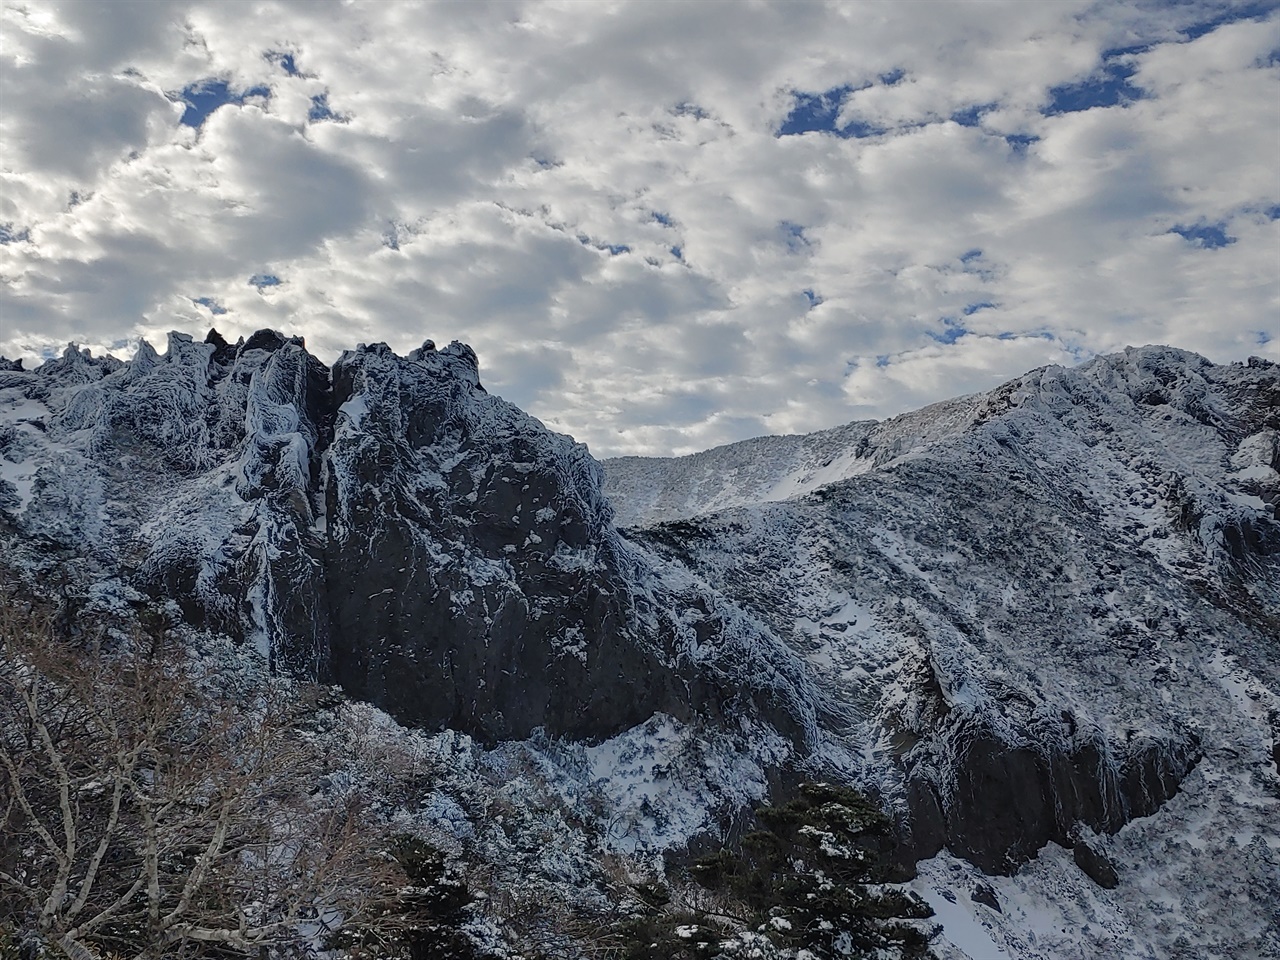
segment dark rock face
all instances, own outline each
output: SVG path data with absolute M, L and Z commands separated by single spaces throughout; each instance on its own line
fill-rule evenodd
M 1010 874 L 1051 840 L 1070 847 L 1081 823 L 1100 833 L 1113 833 L 1134 817 L 1150 815 L 1177 792 L 1179 784 L 1200 757 L 1193 743 L 1146 743 L 1116 758 L 1104 744 L 1087 743 L 1072 750 L 1011 746 L 989 731 L 961 732 L 955 781 L 940 785 L 924 777 L 912 778 L 909 794 L 911 833 L 915 855 L 922 858 L 935 855 L 944 845 L 990 874 Z
M 103 576 L 115 573 L 144 592 L 176 601 L 186 620 L 253 645 L 282 673 L 341 684 L 408 724 L 461 730 L 486 741 L 526 737 L 535 729 L 590 739 L 611 736 L 659 712 L 688 717 L 693 690 L 714 701 L 713 714 L 733 696 L 712 694 L 681 656 L 667 603 L 636 597 L 646 575 L 614 531 L 599 467 L 584 448 L 483 390 L 474 351 L 459 342 L 437 351 L 431 342 L 401 358 L 380 343 L 345 354 L 331 370 L 306 351 L 303 341 L 265 329 L 232 347 L 215 329 L 201 342 L 173 333 L 163 357 L 143 341 L 128 365 L 72 346 L 37 372 L 5 371 L 5 385 L 48 404 L 53 414 L 39 428 L 82 444 L 87 458 L 77 477 L 60 468 L 32 481 L 30 506 L 7 480 L 0 489 L 0 507 L 52 539 L 93 554 Z M 19 460 L 31 444 L 16 433 L 0 452 Z M 139 477 L 149 494 L 137 503 Z
M 983 904 L 998 912 L 1003 912 L 995 892 L 988 884 L 977 884 L 973 889 L 970 894 L 972 901 Z
M 1119 884 L 1119 876 L 1114 865 L 1108 857 L 1089 843 L 1083 839 L 1077 841 L 1073 850 L 1073 858 L 1082 871 L 1099 886 L 1105 889 L 1115 889 Z
M 355 695 L 376 703 L 408 723 L 468 730 L 485 739 L 524 737 L 540 725 L 555 734 L 595 737 L 640 723 L 658 709 L 679 706 L 672 687 L 674 675 L 647 647 L 632 623 L 630 587 L 623 581 L 598 467 L 581 445 L 549 433 L 509 404 L 482 394 L 474 352 L 457 342 L 438 352 L 431 345 L 400 359 L 382 344 L 344 355 L 333 368 L 336 430 L 323 467 L 329 530 L 323 564 L 333 636 L 331 676 Z

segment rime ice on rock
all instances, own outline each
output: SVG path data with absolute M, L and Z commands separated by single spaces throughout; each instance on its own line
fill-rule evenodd
M 48 423 L 48 438 L 10 445 L 17 462 L 4 500 L 23 533 L 42 535 L 91 554 L 119 577 L 150 593 L 175 599 L 190 622 L 241 639 L 285 673 L 339 683 L 411 724 L 461 729 L 488 741 L 529 735 L 535 729 L 596 740 L 635 726 L 660 711 L 686 719 L 699 709 L 725 716 L 762 712 L 809 737 L 816 729 L 800 663 L 773 638 L 729 607 L 708 614 L 707 598 L 684 583 L 666 583 L 643 553 L 616 534 L 599 466 L 581 446 L 483 390 L 475 351 L 456 341 L 438 351 L 430 340 L 403 358 L 381 343 L 343 354 L 331 371 L 309 354 L 302 341 L 266 329 L 233 347 L 213 330 L 203 344 L 173 333 L 163 356 L 142 341 L 130 363 L 97 359 L 75 347 L 34 373 L 9 373 L 16 396 L 37 398 Z M 770 672 L 738 678 L 751 658 L 779 663 Z M 699 607 L 702 626 L 690 632 L 684 609 Z
M 1228 718 L 1235 710 L 1205 661 L 1211 650 L 1230 650 L 1280 707 L 1273 650 L 1280 631 L 1280 474 L 1272 475 L 1280 373 L 1272 364 L 1216 365 L 1183 351 L 1148 346 L 1072 368 L 1044 367 L 989 393 L 944 403 L 877 424 L 854 424 L 806 437 L 767 437 L 676 459 L 625 458 L 606 462 L 606 490 L 638 539 L 756 615 L 811 665 L 820 697 L 847 722 L 857 777 L 898 805 L 922 856 L 946 846 L 990 871 L 1009 871 L 1052 840 L 1069 845 L 1078 824 L 1107 835 L 1165 803 L 1204 756 L 1237 737 Z M 1252 762 L 1268 766 L 1275 736 L 1262 721 L 1249 720 Z
M 127 364 L 73 348 L 34 372 L 0 364 L 0 536 L 6 561 L 46 580 L 71 564 L 122 595 L 133 588 L 178 601 L 187 620 L 259 649 L 278 670 L 341 684 L 409 724 L 466 731 L 485 743 L 544 734 L 581 739 L 580 767 L 637 826 L 629 838 L 659 847 L 705 826 L 705 808 L 750 802 L 770 779 L 821 773 L 859 782 L 897 810 L 918 855 L 946 847 L 997 873 L 1086 835 L 1108 856 L 1153 813 L 1192 820 L 1203 806 L 1250 819 L 1211 777 L 1274 778 L 1279 735 L 1280 538 L 1277 533 L 1280 372 L 1267 362 L 1221 366 L 1173 349 L 1141 348 L 1072 368 L 1044 367 L 995 390 L 878 423 L 857 423 L 806 437 L 765 438 L 674 461 L 594 461 L 585 448 L 484 391 L 471 348 L 427 342 L 402 358 L 382 343 L 347 352 L 328 370 L 296 340 L 265 330 L 234 346 L 212 332 L 204 344 L 175 333 L 161 356 L 144 343 Z M 641 821 L 653 808 L 669 812 L 664 827 Z

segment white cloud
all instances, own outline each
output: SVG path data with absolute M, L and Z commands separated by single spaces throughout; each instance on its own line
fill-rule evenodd
M 765 431 L 804 431 L 989 387 L 1038 363 L 1065 362 L 1130 343 L 1171 342 L 1225 361 L 1256 353 L 1280 360 L 1280 176 L 1273 161 L 1280 130 L 1280 14 L 1224 3 L 751 4 L 557 3 L 430 4 L 4 3 L 0 52 L 0 353 L 35 355 L 68 338 L 100 346 L 215 324 L 232 339 L 266 324 L 301 334 L 326 360 L 357 341 L 385 340 L 399 349 L 458 337 L 477 347 L 486 385 L 604 453 L 683 452 Z M 183 125 L 182 93 L 216 80 L 235 98 L 196 129 Z M 870 136 L 776 135 L 804 94 L 819 96 L 810 122 Z

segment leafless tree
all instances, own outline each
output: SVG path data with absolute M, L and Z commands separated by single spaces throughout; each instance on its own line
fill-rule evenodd
M 330 803 L 315 787 L 324 772 L 321 754 L 295 727 L 299 696 L 264 680 L 231 697 L 215 675 L 202 675 L 185 656 L 145 643 L 109 653 L 56 639 L 53 616 L 0 598 L 0 918 L 9 917 L 23 934 L 58 947 L 74 960 L 87 960 L 103 949 L 145 960 L 293 949 L 300 955 L 338 927 L 359 927 L 367 936 L 395 938 L 403 876 L 355 802 Z

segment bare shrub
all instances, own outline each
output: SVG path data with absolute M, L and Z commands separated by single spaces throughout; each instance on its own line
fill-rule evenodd
M 77 960 L 110 951 L 139 958 L 172 958 L 302 950 L 343 925 L 358 925 L 390 944 L 407 923 L 401 903 L 406 878 L 355 799 L 336 804 L 310 796 L 323 769 L 319 751 L 292 727 L 299 697 L 265 680 L 233 697 L 162 642 L 133 643 L 111 653 L 56 639 L 53 616 L 39 607 L 0 599 L 0 916 L 14 918 L 9 938 L 54 945 Z

